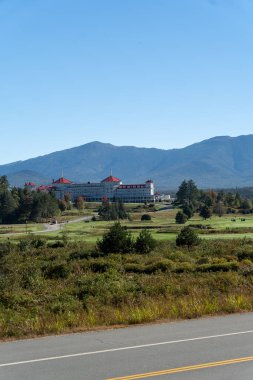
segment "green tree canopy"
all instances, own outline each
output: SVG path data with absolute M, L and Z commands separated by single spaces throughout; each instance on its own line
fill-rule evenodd
M 145 229 L 143 230 L 142 230 L 136 240 L 135 245 L 135 250 L 139 253 L 144 253 L 144 254 L 148 253 L 154 249 L 156 245 L 156 241 L 152 236 L 150 232 L 146 229 Z
M 116 222 L 113 226 L 110 227 L 109 231 L 104 234 L 102 238 L 102 240 L 97 241 L 97 247 L 99 251 L 105 254 L 112 253 L 127 253 L 132 251 L 133 249 L 133 242 L 132 238 L 130 234 L 124 226 L 121 226 L 120 222 Z
M 199 196 L 199 191 L 196 185 L 193 180 L 189 180 L 189 181 L 184 180 L 179 187 L 179 188 L 176 194 L 176 203 L 180 205 L 187 205 L 192 204 L 193 206 L 196 202 Z
M 185 227 L 184 227 L 178 235 L 176 241 L 176 245 L 179 246 L 186 246 L 189 248 L 197 245 L 200 244 L 200 240 L 197 233 L 191 227 L 187 226 Z
M 211 217 L 212 215 L 211 208 L 206 205 L 203 205 L 200 209 L 199 214 L 202 218 L 207 219 Z
M 182 224 L 186 223 L 187 219 L 188 219 L 187 215 L 182 212 L 183 211 L 178 211 L 178 213 L 176 215 L 175 219 L 177 224 Z
M 98 213 L 101 218 L 105 220 L 110 220 L 127 219 L 130 217 L 129 216 L 125 209 L 124 203 L 120 200 L 115 199 L 115 201 L 111 203 L 107 200 L 104 200 L 98 210 Z

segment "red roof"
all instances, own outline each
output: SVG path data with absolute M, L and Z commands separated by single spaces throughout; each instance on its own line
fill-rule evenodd
M 25 186 L 34 187 L 37 185 L 33 182 L 27 182 L 26 181 Z
M 121 182 L 121 180 L 111 175 L 110 176 L 101 181 L 102 182 Z
M 58 180 L 54 181 L 53 180 L 53 184 L 69 184 L 73 183 L 69 180 L 63 177 L 59 178 Z

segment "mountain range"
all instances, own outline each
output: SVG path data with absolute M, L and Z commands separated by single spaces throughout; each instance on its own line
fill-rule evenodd
M 140 148 L 132 146 L 115 146 L 107 143 L 93 142 L 69 149 L 26 160 L 0 165 L 0 175 L 7 175 L 11 185 L 23 186 L 25 181 L 31 181 L 41 184 L 51 183 L 52 179 L 60 178 L 63 171 L 64 177 L 76 182 L 99 181 L 109 175 L 111 171 L 125 183 L 141 183 L 150 178 L 154 180 L 158 188 L 164 190 L 168 189 L 173 190 L 185 179 L 193 179 L 200 188 L 221 188 L 253 186 L 253 135 L 243 135 L 237 137 L 219 136 L 193 144 L 184 148 L 167 150 L 152 148 Z

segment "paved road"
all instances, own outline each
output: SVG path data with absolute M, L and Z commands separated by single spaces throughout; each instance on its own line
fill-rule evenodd
M 76 223 L 82 221 L 90 221 L 92 218 L 92 216 L 85 216 L 75 219 L 71 220 L 66 223 L 67 222 L 52 224 L 44 224 L 45 229 L 46 230 L 31 232 L 36 234 L 38 233 L 42 233 L 55 231 L 59 230 L 65 226 L 65 225 L 70 224 Z
M 143 379 L 200 380 L 214 379 L 223 380 L 253 380 L 253 313 L 219 317 L 173 323 L 162 324 L 69 335 L 5 343 L 0 343 L 0 380 L 87 380 L 110 379 Z

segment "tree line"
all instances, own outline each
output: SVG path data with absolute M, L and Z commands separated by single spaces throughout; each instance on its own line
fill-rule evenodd
M 176 222 L 179 224 L 183 224 L 195 214 L 193 213 L 197 213 L 206 220 L 214 214 L 220 216 L 231 213 L 232 214 L 239 212 L 244 214 L 253 213 L 252 202 L 247 198 L 243 198 L 238 191 L 234 193 L 229 191 L 227 193 L 223 190 L 218 191 L 210 190 L 199 190 L 193 180 L 184 180 L 179 187 L 176 196 L 176 201 L 173 203 L 181 209 L 176 216 Z
M 59 213 L 59 205 L 57 200 L 53 194 L 39 191 L 31 191 L 27 188 L 22 189 L 14 187 L 11 190 L 6 176 L 0 176 L 0 223 L 24 223 L 29 220 L 34 221 L 38 221 L 42 219 L 54 217 Z

